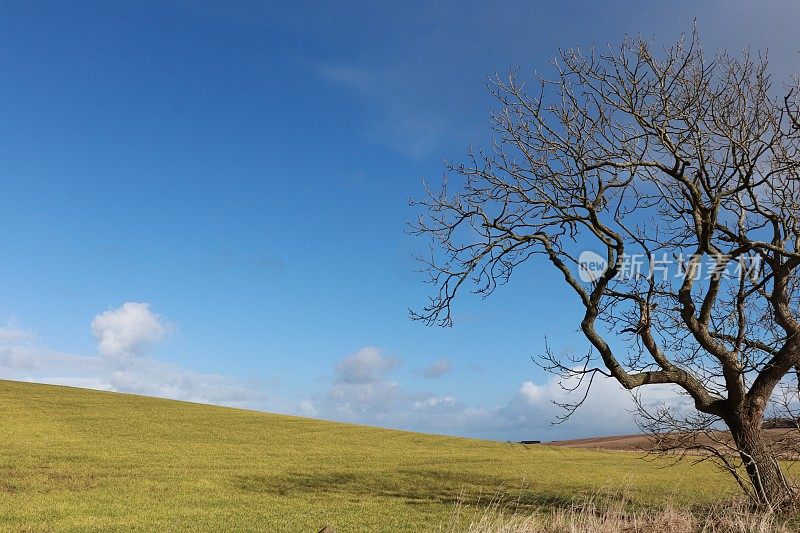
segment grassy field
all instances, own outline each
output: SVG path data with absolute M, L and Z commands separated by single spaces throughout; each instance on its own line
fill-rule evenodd
M 467 508 L 480 507 L 494 498 L 533 507 L 554 505 L 592 494 L 614 493 L 624 486 L 638 506 L 707 504 L 736 493 L 732 482 L 708 465 L 664 467 L 666 463 L 641 460 L 640 454 L 512 444 L 402 432 L 127 395 L 0 380 L 0 531 L 101 530 L 177 531 L 182 530 L 315 531 L 328 523 L 340 531 L 430 531 L 451 522 L 456 501 Z

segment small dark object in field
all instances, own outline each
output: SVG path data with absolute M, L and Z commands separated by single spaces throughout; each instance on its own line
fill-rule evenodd
M 327 525 L 323 527 L 318 533 L 335 533 L 335 529 L 331 526 L 327 526 Z
M 518 442 L 521 444 L 539 444 L 542 442 L 539 440 L 523 440 Z

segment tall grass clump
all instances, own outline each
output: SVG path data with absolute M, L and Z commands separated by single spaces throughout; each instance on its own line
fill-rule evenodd
M 635 533 L 790 533 L 800 530 L 800 521 L 792 517 L 762 510 L 756 510 L 743 500 L 700 509 L 691 509 L 670 505 L 657 509 L 634 509 L 624 499 L 605 504 L 589 497 L 584 501 L 561 507 L 519 510 L 495 502 L 481 510 L 469 509 L 457 503 L 450 523 L 441 530 L 448 533 L 608 533 L 620 532 Z

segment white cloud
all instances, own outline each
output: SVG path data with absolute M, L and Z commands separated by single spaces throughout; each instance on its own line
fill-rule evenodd
M 31 342 L 35 339 L 35 333 L 31 330 L 20 328 L 15 320 L 10 320 L 5 327 L 0 327 L 0 347 L 10 345 L 25 344 Z
M 541 401 L 545 394 L 545 388 L 537 385 L 530 381 L 524 381 L 517 392 L 519 397 L 532 404 Z
M 168 329 L 161 321 L 160 317 L 152 312 L 148 303 L 132 302 L 126 302 L 120 308 L 107 311 L 96 316 L 91 323 L 91 329 L 95 339 L 98 343 L 98 350 L 104 355 L 111 357 L 137 356 L 146 353 L 153 344 L 161 340 L 166 336 Z
M 554 439 L 601 435 L 615 435 L 639 432 L 634 417 L 635 403 L 631 394 L 612 378 L 596 376 L 586 401 L 564 423 L 553 425 L 565 411 L 558 404 L 572 403 L 579 400 L 585 388 L 572 392 L 562 387 L 557 378 L 552 377 L 541 384 L 524 381 L 508 403 L 497 411 L 499 426 L 505 425 L 509 430 L 516 425 L 521 431 L 528 431 L 529 439 L 543 438 Z M 682 403 L 682 398 L 671 387 L 660 385 L 644 387 L 638 390 L 644 403 L 651 406 L 663 403 L 674 405 Z M 578 383 L 571 382 L 563 384 L 572 387 Z
M 241 407 L 259 407 L 258 402 L 267 400 L 267 395 L 254 383 L 245 382 L 228 376 L 216 374 L 204 374 L 191 371 L 174 364 L 145 359 L 138 359 L 129 362 L 124 366 L 111 369 L 107 377 L 111 390 L 196 402 Z
M 356 353 L 346 357 L 336 365 L 335 369 L 336 379 L 337 383 L 350 384 L 362 384 L 375 383 L 381 381 L 389 370 L 393 369 L 397 364 L 397 360 L 382 355 L 379 349 L 374 347 L 366 347 L 361 349 Z
M 636 427 L 630 412 L 634 406 L 631 395 L 611 379 L 596 379 L 587 401 L 565 424 L 557 426 L 551 424 L 560 412 L 555 403 L 572 399 L 553 378 L 542 381 L 524 380 L 509 392 L 508 399 L 497 405 L 482 405 L 464 401 L 457 390 L 444 393 L 415 389 L 402 384 L 399 361 L 375 347 L 365 347 L 334 364 L 327 390 L 300 399 L 282 398 L 267 393 L 260 384 L 223 375 L 199 373 L 171 363 L 154 360 L 148 356 L 148 349 L 165 337 L 170 327 L 145 304 L 130 302 L 100 314 L 92 322 L 92 330 L 98 343 L 98 355 L 78 355 L 59 352 L 41 346 L 33 332 L 11 323 L 0 329 L 0 378 L 57 384 L 280 412 L 291 412 L 305 416 L 421 431 L 506 440 L 532 439 L 551 440 L 594 435 L 632 433 Z M 651 404 L 683 401 L 666 387 L 646 387 L 643 400 Z M 440 375 L 450 369 L 449 361 L 442 359 L 426 369 L 428 377 Z
M 146 303 L 128 302 L 119 307 L 97 315 L 91 323 L 91 329 L 98 344 L 99 355 L 91 356 L 67 354 L 49 349 L 40 345 L 34 333 L 12 324 L 0 329 L 0 377 L 11 379 L 132 393 L 190 401 L 251 408 L 265 408 L 270 398 L 257 383 L 247 382 L 223 375 L 198 373 L 174 364 L 154 360 L 148 357 L 149 349 L 156 343 L 164 339 L 170 328 Z
M 404 392 L 396 381 L 379 381 L 372 383 L 347 383 L 343 382 L 335 383 L 327 395 L 331 404 L 334 408 L 333 412 L 345 420 L 375 422 L 384 418 L 402 407 Z
M 560 386 L 557 378 L 551 377 L 539 383 L 529 380 L 522 381 L 503 404 L 492 406 L 472 405 L 458 398 L 458 394 L 437 394 L 423 390 L 414 390 L 404 386 L 389 373 L 399 369 L 396 360 L 385 357 L 377 348 L 369 346 L 335 364 L 331 388 L 308 403 L 317 417 L 427 432 L 454 434 L 502 440 L 538 439 L 555 440 L 600 435 L 635 433 L 637 429 L 633 413 L 635 406 L 632 395 L 612 379 L 597 376 L 586 401 L 564 424 L 554 425 L 564 410 L 555 404 L 578 400 L 580 392 L 570 393 Z M 681 404 L 684 399 L 665 385 L 642 388 L 643 401 L 652 406 L 662 403 Z
M 326 406 L 338 419 L 351 420 L 369 419 L 374 422 L 380 420 L 400 407 L 403 394 L 399 384 L 395 381 L 387 379 L 387 374 L 398 366 L 397 360 L 383 355 L 379 349 L 374 347 L 364 347 L 354 354 L 348 356 L 335 365 L 333 384 L 327 395 Z
M 436 379 L 440 378 L 449 372 L 450 372 L 452 367 L 450 362 L 446 357 L 438 360 L 424 369 L 421 375 L 426 379 Z
M 414 410 L 431 410 L 445 408 L 449 409 L 460 404 L 453 396 L 444 396 L 442 397 L 432 397 L 421 400 L 414 401 Z

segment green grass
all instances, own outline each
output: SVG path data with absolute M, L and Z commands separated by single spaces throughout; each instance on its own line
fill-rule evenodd
M 456 502 L 479 506 L 495 498 L 528 506 L 544 506 L 568 502 L 588 494 L 612 493 L 624 486 L 638 506 L 707 504 L 736 492 L 732 482 L 708 465 L 663 467 L 668 463 L 643 460 L 639 454 L 521 445 L 411 433 L 135 396 L 52 386 L 0 381 L 0 530 L 105 530 L 175 531 L 179 530 L 314 531 L 329 523 L 341 531 L 421 531 L 449 523 Z

